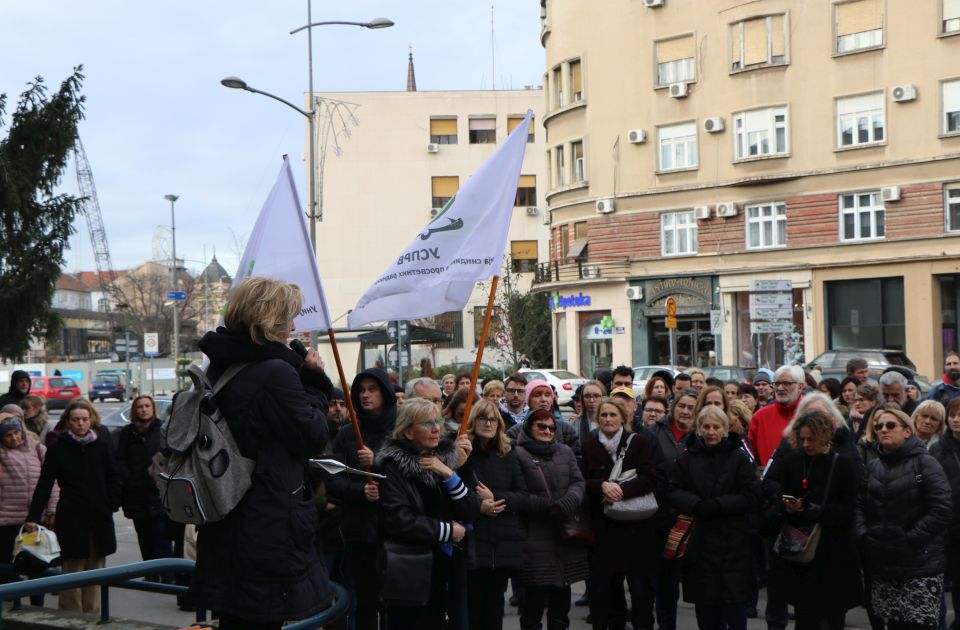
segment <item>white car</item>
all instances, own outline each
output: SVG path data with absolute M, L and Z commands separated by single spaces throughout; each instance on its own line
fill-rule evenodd
M 526 377 L 528 382 L 539 379 L 545 380 L 556 390 L 559 406 L 572 406 L 572 397 L 575 391 L 580 385 L 585 384 L 588 380 L 577 375 L 567 370 L 559 369 L 537 369 L 523 368 L 518 371 Z
M 633 389 L 638 399 L 642 397 L 645 386 L 650 377 L 656 372 L 661 370 L 665 370 L 672 374 L 674 377 L 683 370 L 677 368 L 664 365 L 651 365 L 647 366 L 636 366 L 632 368 L 634 373 L 633 382 Z

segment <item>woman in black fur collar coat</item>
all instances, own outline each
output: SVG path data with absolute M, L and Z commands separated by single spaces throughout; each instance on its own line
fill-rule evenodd
M 424 399 L 415 399 L 405 403 L 401 408 L 392 438 L 376 456 L 376 466 L 386 477 L 380 484 L 383 525 L 389 555 L 390 543 L 403 545 L 408 549 L 432 552 L 429 586 L 421 575 L 410 575 L 408 571 L 420 565 L 413 563 L 404 566 L 404 572 L 394 573 L 391 569 L 391 559 L 388 554 L 382 594 L 387 608 L 387 626 L 389 630 L 412 628 L 441 628 L 450 606 L 447 591 L 454 571 L 464 571 L 463 562 L 453 562 L 454 546 L 462 543 L 466 531 L 465 526 L 480 516 L 480 500 L 460 479 L 455 470 L 466 456 L 451 440 L 441 439 L 444 422 L 433 403 Z M 420 605 L 390 599 L 401 589 L 408 598 L 426 602 Z M 424 583 L 423 592 L 411 593 L 411 584 Z

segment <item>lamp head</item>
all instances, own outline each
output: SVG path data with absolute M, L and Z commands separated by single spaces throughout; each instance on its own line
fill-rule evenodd
M 364 27 L 370 29 L 375 29 L 388 28 L 394 26 L 394 22 L 386 18 L 380 17 L 363 24 Z
M 171 202 L 172 203 L 176 201 L 179 197 L 179 196 L 171 194 L 164 195 L 164 199 Z
M 248 86 L 246 82 L 240 78 L 235 76 L 229 76 L 224 78 L 219 82 L 224 86 L 229 88 L 238 89 L 247 89 Z

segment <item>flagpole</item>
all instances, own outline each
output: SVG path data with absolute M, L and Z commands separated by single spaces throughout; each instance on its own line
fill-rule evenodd
M 487 340 L 497 285 L 499 280 L 499 276 L 493 276 L 480 338 L 475 362 L 472 370 L 470 387 L 469 391 L 474 394 L 467 397 L 464 413 L 458 432 L 457 438 L 463 435 L 466 430 L 475 394 L 476 384 L 478 379 L 480 366 L 482 360 L 483 350 Z
M 355 408 L 354 408 L 350 389 L 348 388 L 333 328 L 327 328 L 327 333 L 330 343 L 345 399 L 359 450 L 364 448 L 364 445 Z M 374 483 L 372 477 L 368 477 L 368 483 Z

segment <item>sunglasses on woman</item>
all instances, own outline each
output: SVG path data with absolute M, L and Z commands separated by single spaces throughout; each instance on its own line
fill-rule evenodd
M 556 432 L 556 424 L 551 424 L 540 422 L 536 422 L 535 425 L 536 428 L 542 431 L 549 432 Z
M 874 428 L 875 431 L 878 432 L 885 428 L 889 431 L 892 431 L 900 426 L 899 422 L 889 421 L 884 422 L 879 422 L 875 423 Z

